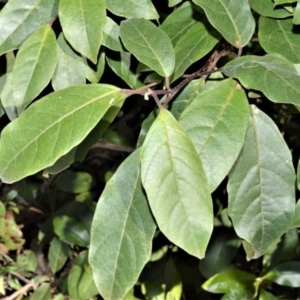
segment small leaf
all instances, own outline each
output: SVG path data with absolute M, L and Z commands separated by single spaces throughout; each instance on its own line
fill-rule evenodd
M 140 61 L 162 76 L 169 77 L 172 73 L 174 69 L 175 59 L 174 49 L 168 36 L 164 31 L 157 27 L 150 21 L 143 19 L 132 19 L 130 20 L 122 21 L 120 28 L 120 34 L 122 41 L 127 49 Z
M 57 16 L 58 0 L 33 0 L 29 2 L 20 0 L 10 0 L 0 12 L 0 26 L 1 30 L 0 41 L 0 56 L 2 54 L 18 48 L 24 40 L 41 26 L 49 22 L 53 17 Z
M 102 44 L 108 48 L 115 51 L 123 51 L 124 49 L 121 43 L 120 38 L 120 30 L 119 25 L 114 22 L 111 18 L 107 17 L 106 20 L 103 33 L 103 39 Z
M 202 7 L 205 11 L 206 15 L 210 22 L 223 36 L 229 43 L 238 48 L 243 47 L 250 41 L 254 32 L 255 28 L 255 21 L 252 15 L 251 10 L 249 4 L 247 0 L 240 0 L 237 6 L 235 0 L 213 0 L 209 1 L 203 0 L 193 0 L 194 3 Z
M 51 242 L 48 254 L 49 264 L 51 270 L 53 274 L 61 270 L 62 268 L 66 262 L 68 257 L 68 245 L 55 237 L 54 237 Z
M 30 300 L 39 300 L 41 299 L 46 300 L 50 300 L 51 298 L 51 287 L 49 283 L 42 283 L 34 292 L 30 297 Z
M 272 120 L 257 108 L 253 105 L 251 109 L 251 114 L 244 146 L 235 165 L 229 175 L 228 187 L 229 201 L 228 212 L 233 222 L 235 230 L 240 237 L 246 241 L 244 245 L 247 253 L 247 260 L 257 258 L 264 254 L 289 228 L 293 218 L 295 206 L 295 196 L 294 185 L 295 177 L 291 154 L 277 127 Z
M 292 14 L 282 7 L 274 7 L 274 2 L 271 0 L 263 0 L 265 1 L 259 0 L 249 0 L 249 3 L 252 9 L 258 13 L 260 15 L 266 17 L 279 18 L 283 18 L 290 17 L 291 15 Z
M 300 76 L 297 72 L 295 66 L 290 61 L 278 54 L 268 54 L 262 57 L 258 56 L 245 56 L 235 59 L 227 64 L 223 69 L 223 73 L 227 76 L 236 78 L 248 89 L 254 89 L 263 92 L 268 99 L 277 103 L 290 103 L 300 106 Z
M 95 213 L 92 225 L 91 236 L 91 241 L 89 255 L 89 261 L 93 269 L 94 279 L 99 292 L 105 299 L 122 299 L 133 286 L 137 280 L 145 264 L 150 259 L 152 242 L 156 227 L 149 207 L 141 186 L 140 177 L 140 161 L 139 156 L 140 152 L 138 149 L 124 161 L 107 184 L 99 200 Z
M 62 32 L 57 39 L 58 51 L 58 61 L 52 79 L 52 85 L 54 90 L 59 90 L 70 86 L 77 85 L 85 83 L 85 66 L 81 57 L 75 53 L 65 40 Z
M 203 164 L 211 191 L 214 191 L 228 173 L 233 165 L 243 145 L 249 117 L 249 110 L 247 98 L 244 92 L 238 83 L 230 79 L 226 79 L 216 84 L 210 89 L 199 94 L 193 101 L 184 111 L 180 117 L 180 123 L 192 140 L 199 156 Z
M 132 0 L 128 1 L 112 0 L 105 0 L 106 5 L 108 10 L 112 12 L 113 14 L 124 17 L 129 18 L 135 18 L 152 19 L 156 19 L 160 18 L 151 0 Z
M 100 80 L 104 72 L 105 64 L 105 58 L 106 54 L 104 49 L 101 48 L 99 53 L 98 56 L 98 60 L 97 64 L 94 64 L 88 60 L 84 57 L 82 57 L 83 61 L 85 65 L 85 74 L 87 79 L 92 83 L 98 83 Z
M 59 18 L 65 37 L 75 50 L 87 57 L 96 65 L 99 50 L 102 42 L 104 25 L 106 20 L 106 9 L 104 0 L 72 0 L 71 2 L 68 0 L 60 0 L 59 7 Z
M 52 29 L 49 25 L 42 26 L 28 38 L 22 45 L 18 53 L 12 74 L 12 92 L 10 106 L 15 107 L 19 116 L 25 108 L 47 85 L 49 83 L 54 71 L 57 61 L 57 48 L 55 35 Z
M 203 258 L 213 227 L 213 221 L 212 202 L 205 174 L 200 160 L 189 137 L 168 110 L 161 110 L 157 118 L 151 127 L 143 144 L 141 156 L 142 176 L 142 182 L 147 194 L 151 209 L 159 227 L 169 240 L 177 245 L 189 253 L 199 258 Z
M 260 17 L 259 22 L 259 28 L 258 35 L 260 44 L 263 49 L 268 53 L 276 53 L 280 54 L 290 61 L 295 64 L 300 62 L 300 34 L 295 33 L 295 29 L 293 24 L 292 19 L 279 20 L 271 18 Z
M 96 125 L 114 103 L 120 101 L 125 98 L 125 95 L 120 93 L 118 88 L 107 85 L 84 85 L 82 86 L 75 86 L 50 94 L 32 105 L 17 119 L 6 126 L 2 132 L 0 144 L 0 177 L 3 182 L 11 183 L 26 177 L 54 164 L 58 159 L 80 143 Z

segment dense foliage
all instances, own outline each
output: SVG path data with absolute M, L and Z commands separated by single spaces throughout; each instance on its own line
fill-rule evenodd
M 171 0 L 167 1 L 145 0 L 2 0 L 0 6 L 0 129 L 0 293 L 4 299 L 103 299 L 107 300 L 130 299 L 260 299 L 295 299 L 300 296 L 300 201 L 296 201 L 300 183 L 300 121 L 300 0 Z

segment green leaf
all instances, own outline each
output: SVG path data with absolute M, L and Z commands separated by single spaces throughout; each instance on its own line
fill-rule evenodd
M 142 182 L 147 194 L 151 209 L 160 229 L 170 241 L 174 243 L 189 253 L 199 258 L 203 258 L 213 227 L 213 221 L 212 202 L 205 174 L 200 160 L 189 137 L 168 110 L 161 110 L 157 118 L 151 127 L 143 144 L 141 156 L 142 178 Z
M 46 25 L 41 27 L 28 38 L 22 45 L 17 55 L 12 75 L 12 86 L 11 86 L 13 94 L 11 95 L 12 99 L 10 102 L 10 106 L 16 109 L 19 116 L 25 108 L 47 85 L 49 83 L 54 71 L 57 61 L 57 48 L 55 35 L 52 29 L 49 25 Z
M 294 13 L 293 22 L 294 24 L 299 25 L 300 23 L 300 3 L 298 0 Z
M 276 53 L 280 54 L 293 63 L 300 63 L 300 35 L 295 33 L 294 25 L 291 19 L 278 20 L 271 18 L 260 17 L 259 22 L 259 27 L 258 36 L 261 47 L 268 53 Z
M 24 40 L 41 26 L 47 23 L 57 15 L 58 0 L 33 0 L 29 1 L 15 0 L 10 0 L 0 12 L 0 26 L 1 30 L 0 41 L 0 56 L 2 54 L 18 48 Z
M 167 34 L 162 30 L 149 21 L 144 19 L 132 19 L 130 20 L 122 21 L 120 28 L 120 35 L 125 47 L 140 61 L 162 76 L 168 77 L 173 73 L 175 62 L 175 54 L 170 40 Z
M 275 296 L 267 291 L 263 289 L 260 289 L 260 291 L 259 300 L 278 300 L 278 297 Z
M 209 278 L 230 268 L 231 264 L 231 260 L 233 259 L 237 252 L 241 244 L 241 240 L 235 235 L 232 229 L 221 227 L 221 231 L 217 231 L 217 235 L 214 235 L 208 246 L 207 253 L 204 259 L 200 260 L 200 269 L 201 273 L 205 278 Z
M 285 18 L 291 16 L 291 13 L 289 12 L 285 9 L 281 7 L 274 7 L 274 2 L 271 0 L 263 0 L 265 1 L 259 0 L 249 0 L 249 3 L 252 9 L 258 13 L 258 14 L 266 17 L 279 18 Z
M 251 39 L 254 32 L 255 26 L 255 21 L 252 15 L 251 10 L 249 4 L 247 0 L 240 0 L 238 6 L 234 0 L 213 0 L 209 1 L 203 0 L 193 0 L 193 2 L 203 8 L 210 22 L 223 36 L 229 43 L 238 48 L 243 47 L 248 44 Z
M 104 25 L 106 20 L 106 9 L 104 0 L 100 0 L 96 1 L 92 0 L 74 0 L 70 2 L 69 0 L 60 0 L 59 7 L 59 18 L 63 31 L 64 35 L 69 43 L 71 44 L 74 49 L 91 60 L 96 65 L 99 50 L 102 42 Z
M 175 59 L 176 63 L 173 75 L 171 81 L 173 81 L 180 77 L 186 70 L 189 66 L 203 57 L 210 51 L 212 50 L 219 40 L 218 34 L 210 25 L 207 21 L 203 20 L 204 21 L 199 21 L 190 28 L 179 40 L 176 45 L 174 49 L 175 53 Z
M 55 237 L 54 237 L 51 242 L 48 254 L 49 265 L 51 270 L 53 274 L 61 270 L 62 268 L 65 264 L 67 260 L 68 256 L 68 245 Z
M 33 251 L 29 250 L 24 250 L 23 253 L 18 254 L 17 256 L 17 260 L 16 264 L 18 269 L 17 270 L 17 271 L 22 272 L 27 271 L 31 272 L 35 272 L 37 268 L 38 265 L 37 256 Z
M 300 192 L 300 158 L 298 162 L 297 173 L 297 187 Z
M 292 3 L 294 3 L 298 1 L 299 0 L 274 0 L 275 4 L 275 6 L 283 4 Z
M 215 190 L 228 173 L 236 160 L 244 142 L 249 116 L 249 110 L 247 98 L 243 90 L 238 83 L 231 79 L 228 79 L 216 84 L 210 89 L 199 94 L 193 101 L 184 111 L 180 117 L 180 123 L 190 137 L 201 159 L 208 181 L 211 191 Z
M 254 275 L 237 269 L 234 269 L 217 274 L 206 281 L 202 286 L 204 290 L 214 293 L 228 293 L 240 290 L 245 290 L 254 291 L 254 285 L 256 278 Z
M 295 212 L 292 224 L 291 223 L 291 228 L 294 227 L 300 227 L 300 201 L 298 200 L 295 207 Z
M 133 286 L 146 263 L 150 258 L 153 239 L 156 227 L 148 204 L 142 189 L 140 178 L 140 151 L 138 150 L 129 156 L 119 167 L 107 184 L 98 202 L 92 225 L 91 236 L 91 241 L 89 255 L 89 261 L 93 269 L 94 279 L 99 292 L 105 299 L 122 299 Z
M 153 19 L 157 19 L 160 17 L 159 16 L 151 0 L 132 0 L 124 2 L 125 1 L 115 0 L 105 0 L 106 5 L 108 10 L 112 12 L 113 14 L 127 18 L 134 18 Z
M 88 60 L 84 57 L 82 57 L 83 61 L 85 65 L 85 75 L 88 80 L 92 83 L 98 83 L 100 80 L 104 72 L 105 64 L 105 58 L 106 54 L 104 49 L 101 48 L 99 53 L 98 56 L 98 60 L 97 64 L 94 64 Z
M 247 260 L 257 258 L 264 254 L 288 229 L 292 221 L 295 207 L 295 196 L 294 185 L 295 177 L 291 154 L 278 129 L 271 119 L 256 107 L 252 105 L 251 110 L 251 114 L 244 146 L 234 167 L 229 175 L 228 187 L 227 187 L 229 198 L 228 212 L 233 222 L 235 230 L 240 237 L 246 241 L 244 245 L 247 253 Z
M 103 39 L 102 44 L 108 48 L 115 51 L 123 51 L 124 49 L 121 43 L 120 38 L 120 30 L 119 25 L 114 22 L 111 18 L 107 17 L 106 20 L 103 33 Z
M 70 86 L 77 85 L 85 83 L 85 66 L 81 57 L 75 53 L 65 40 L 62 32 L 57 39 L 58 51 L 58 61 L 52 79 L 52 85 L 54 90 L 59 90 Z
M 17 119 L 6 126 L 2 132 L 0 144 L 0 177 L 3 182 L 12 183 L 52 165 L 61 157 L 81 142 L 96 125 L 105 114 L 111 106 L 125 98 L 125 95 L 120 93 L 118 88 L 108 85 L 84 85 L 82 86 L 75 86 L 50 94 L 32 105 Z M 35 127 L 31 124 L 39 124 Z
M 169 0 L 168 6 L 171 7 L 175 6 L 183 1 L 181 0 Z
M 297 72 L 295 67 L 290 61 L 278 54 L 268 54 L 262 57 L 249 55 L 235 59 L 227 64 L 223 69 L 223 73 L 227 76 L 236 78 L 248 89 L 254 89 L 263 92 L 268 99 L 277 103 L 290 103 L 300 106 L 300 76 Z
M 30 297 L 30 300 L 39 300 L 41 299 L 46 300 L 50 300 L 51 298 L 51 287 L 49 283 L 42 283 L 34 292 Z
M 166 262 L 164 270 L 164 280 L 166 284 L 166 295 L 165 299 L 168 300 L 179 300 L 181 299 L 182 291 L 182 283 L 178 272 L 176 269 L 174 261 L 170 259 Z
M 296 288 L 300 288 L 300 262 L 298 261 L 289 261 L 278 266 L 273 269 L 261 279 L 268 280 L 275 282 L 280 285 Z

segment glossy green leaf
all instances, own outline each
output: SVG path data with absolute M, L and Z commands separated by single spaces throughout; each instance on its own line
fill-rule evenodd
M 116 103 L 124 99 L 125 95 L 120 93 L 118 88 L 108 85 L 84 85 L 82 86 L 75 86 L 50 94 L 32 105 L 18 118 L 5 127 L 1 134 L 0 149 L 0 177 L 3 182 L 11 183 L 41 170 L 52 165 L 62 156 L 67 153 L 82 141 L 111 107 Z
M 57 39 L 58 51 L 58 59 L 57 63 L 52 79 L 52 85 L 54 90 L 59 90 L 70 86 L 77 85 L 85 83 L 85 66 L 81 57 L 75 53 L 65 40 L 62 32 Z
M 234 163 L 243 145 L 249 117 L 249 110 L 247 98 L 243 90 L 238 83 L 231 79 L 226 79 L 215 85 L 210 89 L 199 94 L 187 108 L 185 109 L 180 118 L 180 123 L 192 140 L 197 152 L 201 159 L 208 181 L 211 191 L 214 191 L 230 170 Z
M 298 200 L 296 204 L 294 217 L 293 219 L 293 223 L 292 221 L 291 227 L 300 227 L 300 201 Z
M 0 26 L 1 30 L 0 41 L 0 56 L 2 54 L 18 48 L 24 40 L 41 26 L 49 22 L 54 17 L 57 15 L 58 0 L 31 0 L 27 1 L 19 0 L 10 0 L 0 12 Z
M 138 278 L 145 264 L 150 258 L 153 238 L 156 226 L 154 221 L 146 198 L 145 197 L 140 180 L 140 151 L 134 151 L 121 165 L 107 184 L 101 196 L 96 209 L 92 226 L 91 235 L 91 241 L 89 253 L 89 261 L 93 269 L 94 279 L 99 292 L 105 299 L 123 299 L 127 292 L 131 289 Z
M 297 72 L 295 66 L 290 61 L 278 54 L 268 54 L 261 57 L 252 55 L 240 57 L 230 62 L 224 67 L 223 72 L 227 76 L 236 78 L 248 89 L 253 89 L 261 91 L 270 100 L 277 103 L 289 103 L 297 105 L 300 105 L 300 76 Z
M 129 18 L 135 18 L 152 19 L 156 19 L 160 18 L 151 0 L 132 0 L 128 1 L 112 0 L 105 0 L 106 5 L 108 10 L 112 12 L 113 14 L 124 17 Z
M 47 300 L 51 300 L 51 287 L 49 283 L 43 283 L 38 287 L 30 297 L 30 300 L 42 300 L 40 299 Z
M 120 28 L 120 35 L 125 47 L 140 61 L 162 76 L 168 77 L 173 73 L 175 62 L 175 54 L 170 40 L 167 34 L 162 30 L 149 21 L 144 19 L 132 19 L 130 20 L 122 21 Z
M 240 237 L 246 241 L 244 245 L 247 253 L 247 260 L 257 258 L 264 254 L 288 229 L 292 221 L 295 207 L 295 195 L 294 186 L 295 176 L 291 154 L 277 127 L 271 119 L 256 107 L 252 105 L 251 110 L 251 114 L 244 146 L 235 165 L 229 175 L 228 187 L 227 187 L 229 198 L 228 212 L 233 222 L 235 230 Z
M 280 285 L 296 288 L 300 288 L 300 262 L 298 261 L 289 261 L 278 266 L 273 269 L 262 278 L 265 280 L 270 280 Z
M 104 25 L 106 20 L 106 11 L 105 0 L 72 0 L 71 2 L 68 0 L 60 0 L 59 7 L 59 18 L 63 31 L 65 37 L 75 50 L 88 58 L 94 63 L 96 63 L 99 50 L 102 42 Z
M 22 45 L 17 55 L 12 75 L 12 92 L 10 106 L 16 109 L 19 115 L 25 108 L 47 85 L 49 83 L 54 71 L 57 61 L 57 48 L 55 35 L 52 29 L 49 25 L 46 25 L 41 27 L 28 38 Z
M 235 0 L 212 0 L 208 2 L 207 0 L 193 0 L 193 2 L 203 8 L 210 22 L 223 36 L 229 43 L 238 48 L 245 46 L 251 39 L 254 32 L 255 26 L 255 21 L 252 15 L 251 10 L 249 4 L 247 0 L 240 0 L 237 6 Z
M 259 0 L 249 0 L 249 3 L 252 9 L 262 16 L 276 18 L 285 18 L 291 16 L 291 13 L 281 7 L 274 7 L 274 2 L 271 0 L 263 0 L 265 1 Z
M 237 269 L 233 269 L 231 270 L 219 273 L 212 277 L 207 280 L 202 286 L 204 290 L 214 293 L 229 293 L 233 291 L 241 290 L 245 290 L 254 291 L 254 285 L 256 278 L 254 275 Z
M 241 244 L 241 240 L 235 235 L 232 229 L 221 227 L 221 231 L 217 231 L 216 235 L 212 238 L 208 246 L 207 253 L 204 259 L 200 260 L 200 269 L 201 273 L 205 278 L 209 278 L 230 268 L 231 264 L 231 260 L 233 259 L 237 252 Z
M 202 20 L 204 21 L 199 21 L 190 28 L 179 40 L 174 48 L 176 65 L 175 64 L 174 72 L 171 78 L 172 82 L 173 81 L 183 75 L 187 68 L 195 62 L 205 56 L 208 52 L 212 50 L 219 40 L 218 34 L 209 24 L 206 20 Z
M 55 237 L 51 241 L 48 255 L 49 265 L 51 270 L 53 274 L 61 270 L 62 268 L 65 264 L 67 260 L 68 256 L 68 245 Z
M 124 49 L 121 43 L 120 36 L 120 30 L 119 25 L 114 22 L 111 18 L 107 17 L 106 20 L 103 33 L 103 40 L 102 44 L 108 48 L 115 51 L 123 51 Z
M 300 63 L 300 35 L 294 32 L 294 25 L 291 19 L 287 19 L 281 20 L 270 18 L 261 17 L 259 20 L 259 27 L 258 36 L 260 44 L 265 51 L 269 53 L 278 53 L 280 54 L 293 63 Z
M 104 72 L 105 64 L 105 58 L 106 54 L 104 49 L 100 47 L 100 51 L 98 55 L 98 61 L 95 65 L 84 57 L 82 57 L 83 61 L 85 65 L 85 74 L 87 79 L 92 83 L 98 83 L 100 80 Z
M 213 221 L 212 202 L 205 174 L 199 157 L 189 137 L 168 110 L 161 110 L 157 118 L 150 129 L 143 144 L 141 156 L 142 176 L 142 182 L 147 194 L 151 209 L 160 229 L 170 241 L 174 243 L 189 253 L 199 258 L 203 258 L 213 227 Z

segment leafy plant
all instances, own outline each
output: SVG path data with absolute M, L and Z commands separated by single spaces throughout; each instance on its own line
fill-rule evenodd
M 296 299 L 300 286 L 299 240 L 300 207 L 295 188 L 300 189 L 299 132 L 300 91 L 299 50 L 300 2 L 284 0 L 227 0 L 159 1 L 83 0 L 48 0 L 32 1 L 10 0 L 1 4 L 0 21 L 0 91 L 1 105 L 0 174 L 1 184 L 0 221 L 0 293 L 10 299 L 21 297 L 32 299 L 62 299 L 66 297 L 82 300 L 100 297 L 104 299 Z

